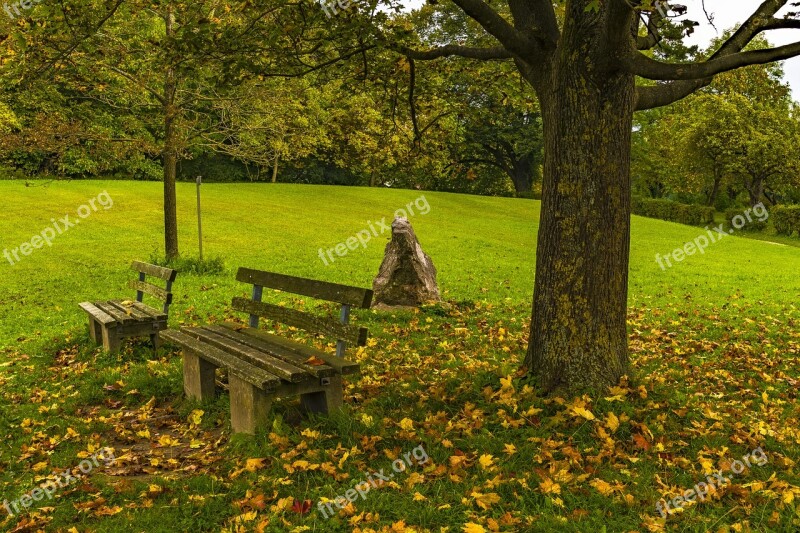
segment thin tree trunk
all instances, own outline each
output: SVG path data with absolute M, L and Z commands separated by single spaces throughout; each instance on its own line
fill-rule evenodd
M 176 175 L 178 155 L 177 144 L 177 133 L 175 129 L 175 103 L 176 83 L 174 70 L 170 67 L 166 73 L 164 85 L 164 145 L 162 157 L 164 184 L 164 215 L 165 237 L 165 253 L 168 260 L 179 256 L 177 221 Z M 167 37 L 171 36 L 173 19 L 171 11 L 168 10 L 165 18 Z
M 529 345 L 525 363 L 546 393 L 560 388 L 602 390 L 630 371 L 626 322 L 631 198 L 630 165 L 630 142 L 635 91 L 633 76 L 612 75 L 601 81 L 590 78 L 596 65 L 565 55 L 555 69 L 558 73 L 538 91 L 543 112 L 545 144 L 542 208 L 538 239 L 533 307 Z
M 708 197 L 707 206 L 714 206 L 718 197 L 721 183 L 722 179 L 720 170 L 716 168 L 714 170 L 714 180 L 713 184 L 712 189 Z
M 272 183 L 276 183 L 277 181 L 278 170 L 279 164 L 279 156 L 276 154 L 274 159 L 272 173 Z

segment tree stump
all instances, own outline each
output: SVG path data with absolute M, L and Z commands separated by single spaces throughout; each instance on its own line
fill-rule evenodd
M 387 309 L 401 307 L 418 307 L 423 304 L 441 300 L 436 278 L 437 271 L 431 259 L 423 250 L 408 220 L 403 217 L 396 217 L 392 224 L 392 239 L 386 246 L 385 255 L 378 274 L 373 283 L 374 294 L 372 308 Z

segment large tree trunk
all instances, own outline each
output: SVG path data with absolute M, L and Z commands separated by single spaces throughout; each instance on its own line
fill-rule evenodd
M 564 39 L 587 40 L 568 47 L 575 53 L 561 54 L 549 80 L 538 81 L 544 123 L 545 151 L 542 206 L 538 240 L 536 271 L 530 339 L 525 363 L 545 391 L 566 387 L 573 390 L 603 390 L 630 371 L 626 324 L 630 214 L 630 142 L 635 91 L 633 76 L 598 72 L 597 59 L 582 51 L 591 50 L 590 31 L 576 36 L 565 29 Z
M 753 176 L 751 181 L 745 180 L 745 187 L 749 196 L 750 206 L 753 207 L 759 203 L 764 193 L 765 185 L 765 178 L 758 176 Z
M 167 259 L 173 259 L 179 257 L 177 220 L 176 180 L 178 153 L 178 136 L 175 127 L 175 98 L 177 85 L 173 68 L 169 68 L 166 73 L 164 85 L 164 99 L 163 103 L 164 115 L 164 145 L 162 159 L 164 183 L 164 202 L 165 254 Z M 167 35 L 171 36 L 172 32 L 173 16 L 168 9 L 165 19 Z
M 532 170 L 529 157 L 522 157 L 524 158 L 514 160 L 513 165 L 509 170 L 509 175 L 515 188 L 515 193 L 518 195 L 526 195 L 530 193 L 533 181 Z

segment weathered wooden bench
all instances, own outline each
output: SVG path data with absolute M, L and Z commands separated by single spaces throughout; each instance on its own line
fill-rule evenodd
M 111 352 L 118 351 L 122 338 L 149 336 L 155 350 L 160 346 L 159 332 L 167 328 L 168 311 L 172 300 L 172 286 L 177 274 L 176 270 L 140 262 L 135 260 L 130 267 L 139 273 L 138 280 L 129 281 L 128 286 L 137 291 L 135 301 L 125 300 L 114 300 L 95 302 L 83 302 L 78 305 L 88 314 L 90 338 L 96 343 L 102 343 L 105 350 Z M 163 305 L 161 309 L 157 309 L 143 303 L 143 298 L 145 293 L 162 301 Z M 151 276 L 166 281 L 165 288 L 146 282 L 146 276 Z
M 253 285 L 252 298 L 235 297 L 231 307 L 249 315 L 249 327 L 231 323 L 198 327 L 183 327 L 180 331 L 170 330 L 162 333 L 163 339 L 182 348 L 185 392 L 188 397 L 198 400 L 213 399 L 215 388 L 215 372 L 217 368 L 227 368 L 231 410 L 231 424 L 234 433 L 252 433 L 266 422 L 273 401 L 278 398 L 299 396 L 305 410 L 315 413 L 327 413 L 344 405 L 342 376 L 358 372 L 361 366 L 343 358 L 348 343 L 364 346 L 369 331 L 349 324 L 350 308 L 369 308 L 372 298 L 371 290 L 244 268 L 240 268 L 235 279 Z M 271 289 L 341 304 L 339 321 L 262 301 L 263 288 Z M 336 356 L 302 343 L 258 329 L 261 317 L 337 340 Z

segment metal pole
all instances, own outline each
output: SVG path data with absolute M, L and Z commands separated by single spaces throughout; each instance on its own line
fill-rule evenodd
M 199 258 L 202 263 L 203 260 L 202 235 L 201 208 L 200 187 L 202 183 L 202 179 L 200 175 L 196 178 L 197 190 L 197 208 L 198 224 L 199 246 Z

